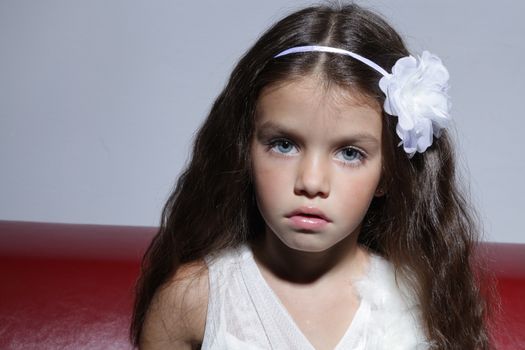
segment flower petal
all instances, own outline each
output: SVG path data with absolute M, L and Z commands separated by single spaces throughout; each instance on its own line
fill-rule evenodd
M 449 126 L 450 122 L 450 103 L 448 93 L 448 86 L 449 74 L 439 58 L 425 50 L 418 60 L 412 56 L 403 57 L 398 60 L 392 69 L 392 74 L 384 77 L 379 81 L 379 86 L 386 96 L 383 108 L 387 114 L 399 117 L 396 131 L 402 142 L 405 152 L 411 156 L 416 152 L 424 152 L 433 143 L 433 137 L 441 136 L 441 130 Z

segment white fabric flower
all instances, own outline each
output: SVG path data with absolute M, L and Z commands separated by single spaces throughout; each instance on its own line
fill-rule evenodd
M 411 157 L 417 152 L 423 153 L 432 143 L 434 136 L 439 137 L 441 130 L 449 125 L 450 119 L 449 113 L 450 109 L 449 97 L 447 93 L 449 74 L 439 58 L 425 50 L 418 60 L 412 56 L 403 57 L 397 61 L 392 69 L 392 73 L 384 76 L 379 82 L 379 86 L 386 96 L 384 107 L 385 112 L 399 118 L 396 130 L 405 151 Z

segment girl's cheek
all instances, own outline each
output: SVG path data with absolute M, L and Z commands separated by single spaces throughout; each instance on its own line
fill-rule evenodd
M 379 182 L 379 178 L 375 171 L 371 170 L 372 171 L 361 172 L 344 169 L 344 170 L 335 172 L 332 185 L 332 194 L 336 195 L 340 193 L 343 197 L 350 198 L 364 198 L 372 196 L 375 192 Z
M 257 175 L 258 177 L 258 182 L 262 185 L 268 187 L 273 188 L 277 187 L 285 182 L 288 182 L 290 177 L 290 172 L 284 167 L 279 167 L 274 164 L 268 163 L 270 164 L 262 164 Z

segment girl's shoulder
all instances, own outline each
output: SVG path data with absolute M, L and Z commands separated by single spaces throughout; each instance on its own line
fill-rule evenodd
M 208 280 L 208 269 L 204 259 L 184 264 L 179 267 L 173 277 L 161 286 L 157 291 L 148 310 L 144 324 L 140 348 L 151 349 L 178 348 L 183 349 L 192 349 L 203 341 L 207 310 L 209 289 Z
M 247 249 L 245 244 L 237 247 L 226 248 L 209 254 L 202 259 L 181 265 L 173 276 L 157 290 L 148 311 L 144 324 L 144 330 L 141 339 L 141 348 L 154 349 L 172 348 L 181 349 L 189 349 L 196 348 L 203 342 L 209 305 L 210 283 L 223 276 L 227 276 L 230 269 L 237 265 L 242 253 Z M 212 287 L 217 287 L 217 282 Z

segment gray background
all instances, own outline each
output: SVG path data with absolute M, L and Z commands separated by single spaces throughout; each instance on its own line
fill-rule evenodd
M 287 13 L 309 3 L 304 1 L 55 1 L 10 1 L 0 0 L 0 219 L 56 222 L 139 225 L 158 225 L 161 208 L 188 156 L 192 138 L 239 57 L 269 25 Z M 522 230 L 525 190 L 520 180 L 525 179 L 523 97 L 525 42 L 525 22 L 519 18 L 525 9 L 520 1 L 467 1 L 377 0 L 357 2 L 382 12 L 405 38 L 414 54 L 426 49 L 442 57 L 451 74 L 453 113 L 458 144 L 460 170 L 484 223 L 487 241 L 525 242 Z

